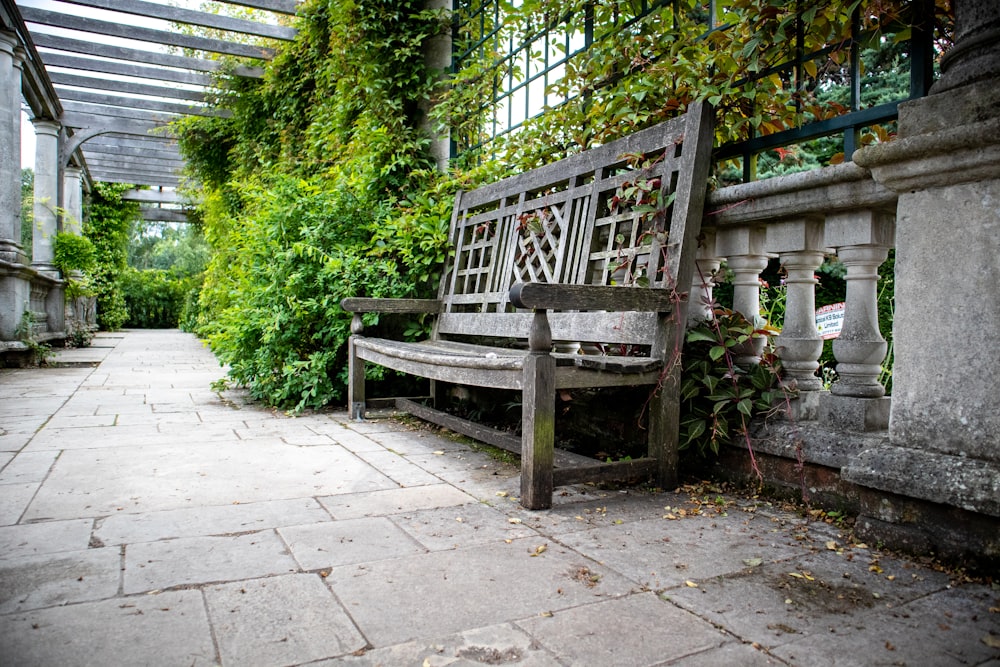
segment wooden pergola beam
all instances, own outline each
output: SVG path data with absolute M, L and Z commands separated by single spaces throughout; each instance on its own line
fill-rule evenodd
M 263 59 L 270 59 L 275 54 L 273 49 L 225 41 L 223 40 L 126 25 L 77 16 L 30 7 L 21 7 L 21 13 L 25 21 L 42 25 L 152 43 L 240 57 Z
M 92 73 L 111 74 L 208 87 L 213 86 L 215 81 L 209 75 L 191 71 L 167 69 L 146 66 L 124 62 L 115 62 L 93 58 L 82 57 L 57 53 L 47 52 L 40 54 L 46 66 L 78 70 Z M 50 71 L 50 77 L 56 73 Z
M 60 72 L 49 72 L 50 79 L 56 86 L 69 86 L 88 89 L 105 90 L 116 93 L 140 95 L 155 97 L 176 99 L 197 102 L 204 102 L 207 98 L 205 92 L 186 89 L 129 82 L 103 78 L 77 75 Z
M 217 60 L 189 57 L 99 43 L 90 41 L 42 33 L 36 33 L 31 36 L 36 46 L 47 49 L 53 49 L 99 57 L 202 72 L 221 72 L 224 68 L 224 64 Z M 250 78 L 262 78 L 263 68 L 238 65 L 231 70 L 234 75 Z
M 187 9 L 140 0 L 61 0 L 68 3 L 119 12 L 191 25 L 279 40 L 289 41 L 294 39 L 297 31 L 293 28 L 278 25 L 268 24 L 211 13 Z
M 141 109 L 149 111 L 158 111 L 176 114 L 218 117 L 228 117 L 232 113 L 225 110 L 217 110 L 211 107 L 195 105 L 188 105 L 140 98 L 92 93 L 57 86 L 56 89 L 60 99 L 84 102 L 128 109 Z

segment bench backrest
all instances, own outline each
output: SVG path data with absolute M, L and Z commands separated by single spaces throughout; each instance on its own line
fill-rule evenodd
M 683 116 L 556 162 L 456 196 L 450 235 L 454 253 L 440 284 L 439 297 L 444 305 L 437 327 L 437 335 L 527 336 L 529 313 L 517 314 L 507 300 L 510 287 L 519 282 L 611 285 L 632 284 L 664 289 L 690 285 L 696 239 L 700 226 L 712 143 L 711 108 L 697 103 Z M 605 313 L 601 322 L 568 314 L 551 318 L 554 339 L 590 342 L 647 343 L 653 339 L 657 320 L 653 313 Z M 617 200 L 625 188 L 638 183 L 655 185 L 659 182 L 659 201 L 670 205 L 658 213 Z

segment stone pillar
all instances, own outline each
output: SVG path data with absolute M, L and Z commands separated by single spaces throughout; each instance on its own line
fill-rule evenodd
M 49 120 L 36 119 L 32 121 L 36 134 L 36 150 L 34 188 L 33 258 L 32 263 L 37 270 L 55 276 L 54 256 L 53 252 L 55 235 L 58 228 L 58 207 L 60 183 L 58 179 L 59 165 L 59 123 Z
M 21 62 L 16 35 L 0 31 L 0 155 L 5 156 L 0 163 L 0 260 L 11 262 L 22 262 L 25 258 L 20 242 L 21 237 L 20 136 Z
M 825 251 L 822 222 L 817 218 L 803 218 L 774 223 L 767 228 L 767 249 L 778 254 L 787 275 L 785 282 L 787 289 L 785 319 L 781 334 L 776 338 L 776 352 L 781 359 L 786 378 L 799 389 L 800 419 L 815 419 L 816 394 L 822 387 L 822 382 L 815 374 L 823 345 L 815 323 L 815 272 L 823 262 Z
M 687 316 L 689 326 L 698 321 L 714 318 L 713 305 L 714 301 L 713 292 L 716 274 L 720 269 L 722 258 L 716 256 L 716 234 L 714 230 L 706 229 L 703 233 L 703 241 L 699 244 L 695 270 L 692 277 Z
M 452 40 L 450 30 L 445 30 L 440 34 L 433 36 L 427 40 L 425 47 L 425 61 L 428 67 L 435 71 L 440 72 L 442 78 L 447 75 L 450 70 L 452 62 Z M 447 172 L 450 157 L 451 147 L 450 137 L 446 130 L 439 131 L 433 127 L 426 114 L 430 111 L 430 103 L 426 102 L 421 105 L 425 116 L 421 122 L 421 129 L 431 137 L 430 151 L 440 171 Z M 452 7 L 451 0 L 426 0 L 426 9 L 431 10 L 450 11 Z
M 82 234 L 82 220 L 83 216 L 82 197 L 82 171 L 79 167 L 66 166 L 63 173 L 63 204 L 62 231 L 78 235 Z
M 870 169 L 875 180 L 899 193 L 897 212 L 894 341 L 895 357 L 889 447 L 870 450 L 843 472 L 846 480 L 905 497 L 951 506 L 950 526 L 935 529 L 953 531 L 960 525 L 956 508 L 1000 521 L 1000 394 L 997 390 L 1000 364 L 996 341 L 1000 325 L 1000 119 L 1000 4 L 994 0 L 955 0 L 956 44 L 941 58 L 943 75 L 926 98 L 901 104 L 898 139 L 855 152 L 855 162 Z M 904 535 L 901 539 L 937 541 L 936 534 L 920 524 L 920 512 L 888 502 L 863 509 L 861 526 L 876 534 Z M 974 550 L 977 542 L 996 554 L 996 527 L 990 536 L 980 536 L 964 531 L 953 539 Z
M 877 298 L 878 267 L 885 261 L 893 241 L 894 221 L 893 215 L 870 209 L 834 213 L 827 216 L 825 226 L 825 244 L 838 250 L 838 256 L 847 268 L 847 287 L 843 329 L 833 345 L 839 379 L 831 388 L 831 394 L 821 397 L 821 420 L 834 427 L 857 431 L 871 431 L 888 428 L 889 399 L 884 397 L 884 387 L 878 380 L 888 347 L 879 329 Z
M 760 273 L 767 267 L 768 258 L 763 250 L 766 237 L 763 228 L 743 227 L 722 229 L 718 231 L 716 247 L 718 254 L 727 258 L 727 265 L 733 273 L 733 309 L 751 322 L 755 322 L 760 316 Z M 743 367 L 758 363 L 766 341 L 762 338 L 749 341 L 735 348 L 737 363 Z

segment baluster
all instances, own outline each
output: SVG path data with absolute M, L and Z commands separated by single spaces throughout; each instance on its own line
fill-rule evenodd
M 832 396 L 824 397 L 820 409 L 822 420 L 852 430 L 867 431 L 888 428 L 889 399 L 884 397 L 884 387 L 877 381 L 887 350 L 887 344 L 879 329 L 877 303 L 877 268 L 885 261 L 894 236 L 894 216 L 880 211 L 864 210 L 833 214 L 826 218 L 825 244 L 837 249 L 839 258 L 847 268 L 847 289 L 843 329 L 833 345 L 839 379 L 831 387 Z
M 767 266 L 768 258 L 764 251 L 765 231 L 761 228 L 740 227 L 718 230 L 716 247 L 718 254 L 727 258 L 728 267 L 733 273 L 733 309 L 747 318 L 750 322 L 754 322 L 760 313 L 760 288 L 759 275 Z M 758 363 L 766 340 L 762 338 L 751 340 L 735 348 L 737 364 L 744 367 Z
M 767 228 L 767 248 L 777 252 L 787 275 L 785 281 L 787 292 L 784 326 L 776 341 L 778 355 L 781 359 L 787 384 L 796 386 L 800 393 L 795 417 L 799 419 L 815 419 L 818 403 L 818 394 L 823 382 L 814 374 L 824 345 L 815 324 L 815 272 L 822 263 L 825 254 L 823 223 L 811 217 L 773 224 Z
M 698 321 L 713 318 L 713 290 L 715 283 L 715 277 L 721 265 L 722 258 L 717 256 L 716 247 L 716 230 L 703 230 L 703 240 L 699 243 L 695 269 L 693 273 L 688 306 L 687 322 L 689 327 Z

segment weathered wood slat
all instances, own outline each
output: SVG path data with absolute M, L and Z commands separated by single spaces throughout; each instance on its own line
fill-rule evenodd
M 342 309 L 348 312 L 368 313 L 372 312 L 383 313 L 416 314 L 427 313 L 439 313 L 442 308 L 442 301 L 434 299 L 398 299 L 353 297 L 342 299 L 341 304 Z
M 656 325 L 655 313 L 616 312 L 612 313 L 549 313 L 548 317 L 554 340 L 598 343 L 648 345 L 653 341 L 653 329 Z M 527 339 L 530 328 L 532 313 L 442 313 L 439 318 L 439 330 L 441 334 L 480 336 L 490 336 L 500 338 Z
M 652 458 L 641 458 L 641 459 L 604 463 L 596 463 L 574 467 L 557 468 L 553 472 L 553 482 L 556 487 L 585 482 L 623 482 L 634 483 L 654 479 L 657 469 L 657 460 Z
M 676 297 L 668 290 L 635 288 L 631 287 L 537 283 L 522 283 L 513 286 L 510 291 L 511 303 L 517 308 L 580 310 L 647 311 L 667 313 L 674 308 Z
M 394 402 L 397 408 L 421 419 L 438 425 L 460 434 L 520 456 L 522 443 L 519 436 L 474 422 L 425 405 L 409 399 L 399 398 Z M 554 467 L 559 468 L 580 468 L 598 463 L 594 459 L 555 448 L 554 455 Z

